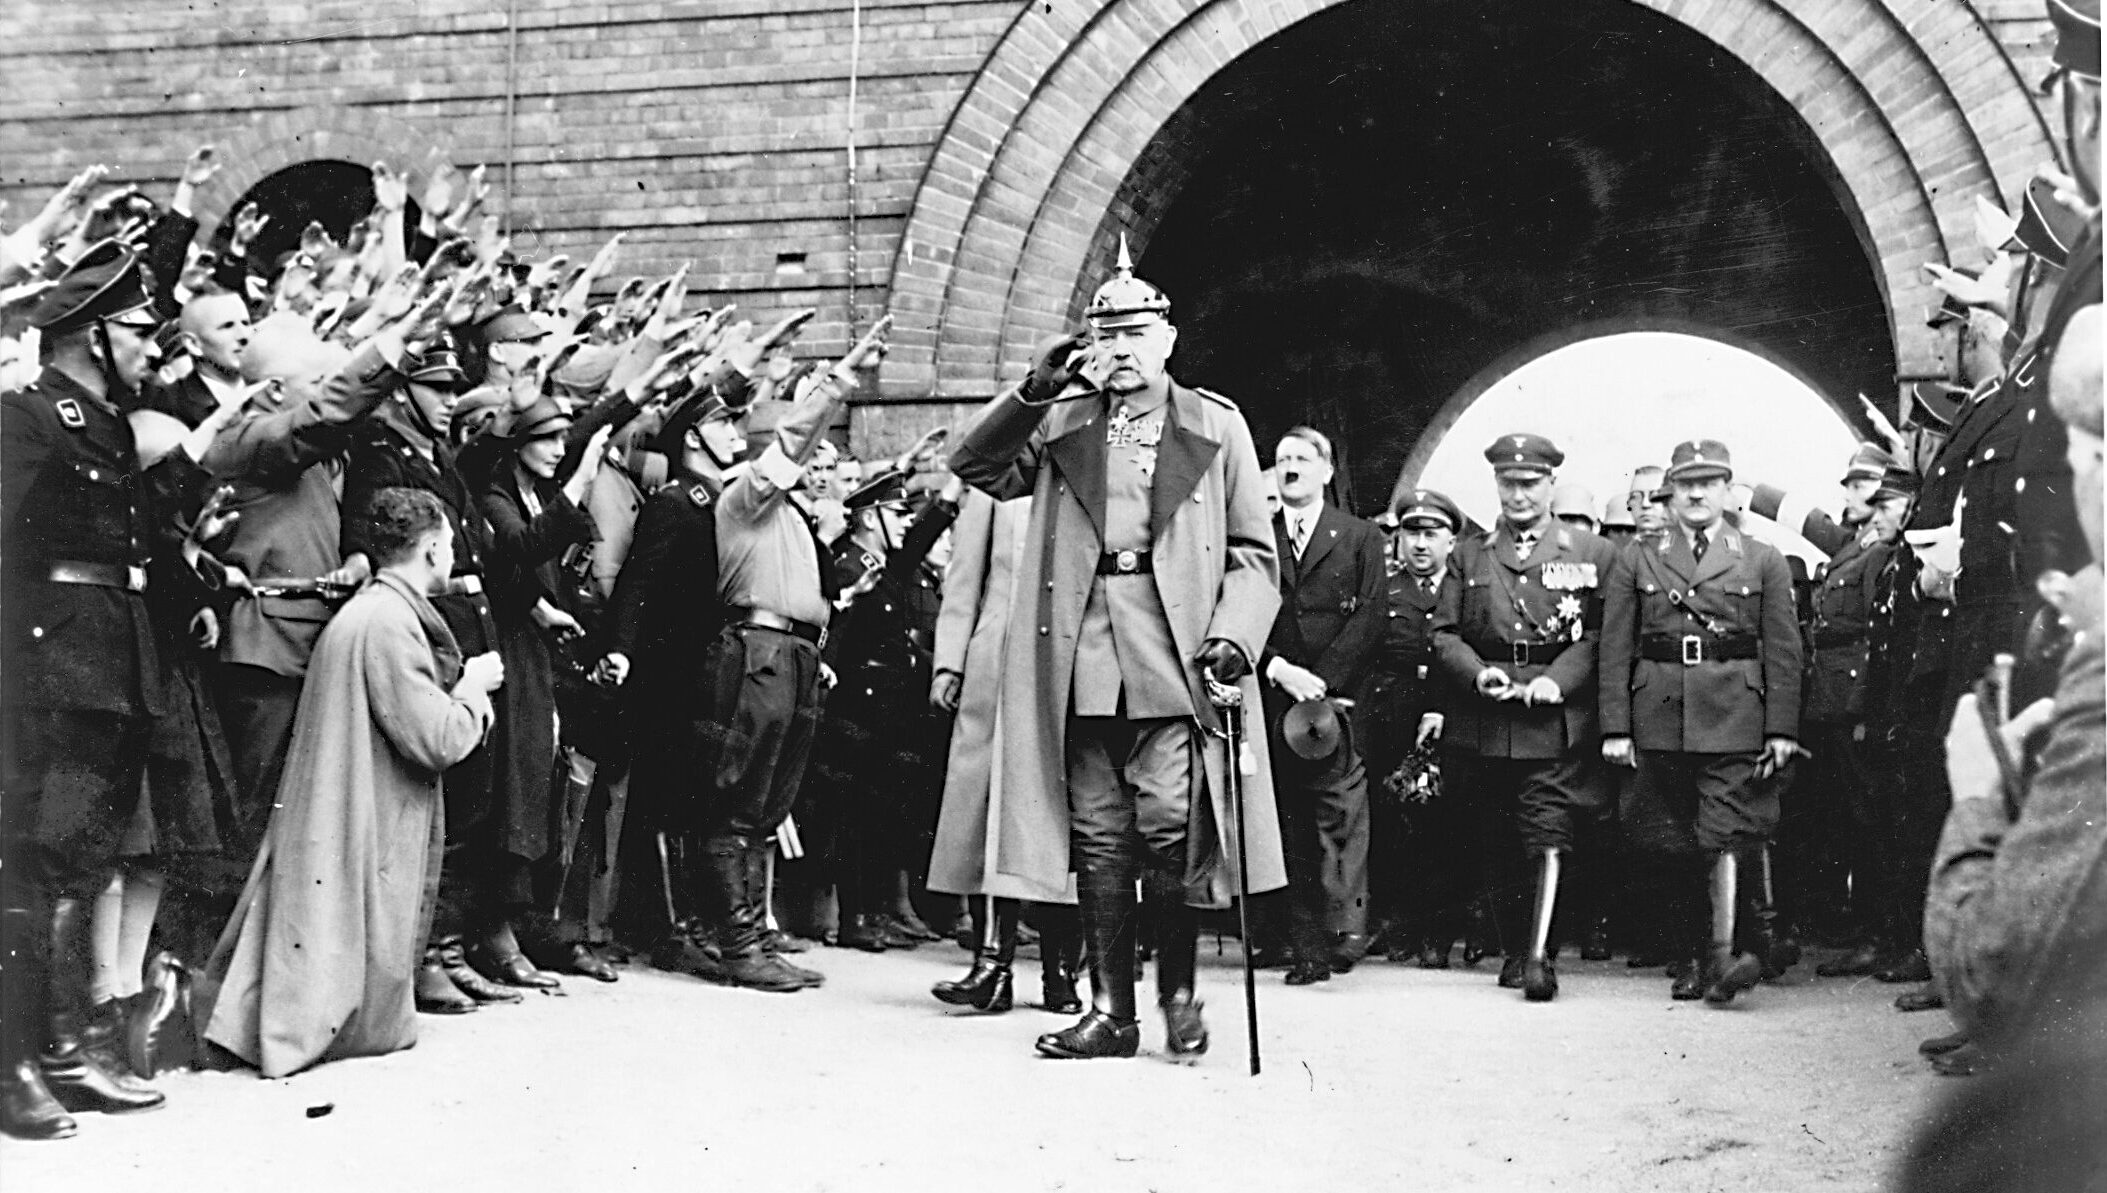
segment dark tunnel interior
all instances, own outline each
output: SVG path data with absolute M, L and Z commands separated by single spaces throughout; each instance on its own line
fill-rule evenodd
M 1149 235 L 1139 271 L 1170 293 L 1181 336 L 1174 372 L 1184 381 L 1222 390 L 1246 409 L 1264 459 L 1281 429 L 1308 420 L 1340 442 L 1347 503 L 1364 515 L 1381 509 L 1404 456 L 1443 404 L 1485 367 L 1529 340 L 1591 324 L 1707 329 L 1780 358 L 1835 399 L 1892 395 L 1895 358 L 1875 267 L 1822 149 L 1796 113 L 1752 71 L 1697 33 L 1626 0 L 1426 0 L 1411 4 L 1358 0 L 1299 23 L 1230 65 L 1168 123 L 1127 182 L 1123 197 Z

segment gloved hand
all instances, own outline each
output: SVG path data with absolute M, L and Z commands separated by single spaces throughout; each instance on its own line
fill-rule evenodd
M 1249 664 L 1241 650 L 1233 643 L 1225 639 L 1211 638 L 1204 642 L 1196 657 L 1196 661 L 1204 671 L 1211 672 L 1216 681 L 1225 684 L 1233 684 L 1250 672 Z
M 1026 403 L 1043 404 L 1056 398 L 1074 376 L 1080 360 L 1079 351 L 1083 345 L 1082 332 L 1073 332 L 1044 340 L 1038 345 L 1031 374 L 1022 383 L 1020 395 Z

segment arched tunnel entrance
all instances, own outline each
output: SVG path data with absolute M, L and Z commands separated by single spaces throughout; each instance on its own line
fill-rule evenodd
M 1174 372 L 1239 400 L 1265 453 L 1281 429 L 1312 421 L 1341 443 L 1347 503 L 1364 515 L 1382 509 L 1402 464 L 1460 388 L 1517 347 L 1589 322 L 1712 330 L 1782 361 L 1845 410 L 1857 393 L 1892 394 L 1897 361 L 1879 274 L 1853 206 L 1804 120 L 1761 77 L 1692 29 L 1625 0 L 1489 5 L 1446 0 L 1400 5 L 1358 0 L 1300 21 L 1226 66 L 1164 125 L 1127 175 L 1113 213 L 1151 227 L 1139 269 L 1172 295 L 1181 336 Z M 1613 385 L 1586 387 L 1589 420 L 1644 419 L 1654 403 L 1620 403 Z M 1635 423 L 1631 467 L 1674 442 Z M 1084 288 L 1103 275 L 1085 266 Z

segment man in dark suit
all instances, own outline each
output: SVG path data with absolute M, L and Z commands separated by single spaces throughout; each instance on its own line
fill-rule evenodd
M 1276 447 L 1274 472 L 1284 507 L 1273 523 L 1281 565 L 1281 601 L 1260 666 L 1266 688 L 1276 789 L 1287 837 L 1292 966 L 1286 982 L 1301 986 L 1349 971 L 1367 952 L 1369 816 L 1366 771 L 1348 707 L 1335 698 L 1352 696 L 1360 686 L 1384 622 L 1384 537 L 1374 525 L 1327 504 L 1322 496 L 1334 473 L 1332 444 L 1320 431 L 1298 426 L 1285 433 Z M 1322 750 L 1283 722 L 1294 704 L 1329 701 L 1339 729 L 1336 744 Z
M 1504 435 L 1485 451 L 1499 490 L 1501 515 L 1492 530 L 1460 540 L 1451 562 L 1461 584 L 1445 596 L 1434 620 L 1435 651 L 1446 678 L 1459 693 L 1443 731 L 1456 765 L 1451 778 L 1483 800 L 1490 887 L 1504 955 L 1499 985 L 1522 988 L 1530 1001 L 1550 1001 L 1558 990 L 1549 944 L 1563 858 L 1572 852 L 1583 820 L 1598 811 L 1606 796 L 1594 755 L 1597 733 L 1594 692 L 1601 581 L 1611 569 L 1612 548 L 1590 531 L 1555 521 L 1549 511 L 1563 452 L 1542 435 Z M 1537 861 L 1533 920 L 1524 936 L 1528 861 Z
M 1375 782 L 1385 783 L 1410 752 L 1428 749 L 1441 738 L 1449 695 L 1434 658 L 1433 619 L 1444 593 L 1460 584 L 1449 562 L 1464 516 L 1444 494 L 1421 488 L 1406 495 L 1386 547 L 1383 619 L 1362 692 L 1357 697 L 1357 715 Z M 1425 783 L 1398 793 L 1397 801 L 1378 799 L 1373 807 L 1371 880 L 1375 885 L 1378 914 L 1392 916 L 1385 933 L 1394 962 L 1416 958 L 1422 968 L 1448 968 L 1450 947 L 1464 931 L 1463 910 L 1476 895 L 1477 849 L 1467 790 Z
M 1708 951 L 1677 976 L 1671 997 L 1725 1004 L 1759 980 L 1763 962 L 1753 948 L 1757 917 L 1740 914 L 1753 895 L 1761 848 L 1778 826 L 1778 785 L 1764 782 L 1798 754 L 1802 654 L 1790 570 L 1778 551 L 1733 529 L 1722 520 L 1732 462 L 1726 446 L 1711 439 L 1679 443 L 1667 472 L 1674 524 L 1659 544 L 1635 543 L 1619 554 L 1606 584 L 1600 680 L 1604 760 L 1638 770 L 1625 827 L 1634 846 L 1694 866 L 1670 882 L 1678 928 L 1694 948 L 1698 940 L 1697 868 L 1708 871 L 1712 906 Z

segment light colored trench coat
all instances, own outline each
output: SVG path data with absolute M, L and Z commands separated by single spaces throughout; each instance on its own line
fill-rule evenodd
M 1065 887 L 1070 869 L 1070 815 L 1066 789 L 1065 736 L 1078 635 L 1100 556 L 1106 504 L 1104 408 L 1096 398 L 1043 408 L 1027 406 L 1012 391 L 992 401 L 970 425 L 950 463 L 961 477 L 998 500 L 1033 495 L 1003 655 L 994 780 L 1002 795 L 993 811 L 992 872 L 1044 889 Z M 1279 602 L 1278 560 L 1254 445 L 1242 415 L 1227 398 L 1173 384 L 1153 481 L 1150 522 L 1154 578 L 1180 657 L 1191 661 L 1207 639 L 1223 638 L 1259 660 Z M 1186 889 L 1189 904 L 1222 907 L 1239 891 L 1233 811 L 1227 787 L 1229 756 L 1196 665 L 1183 676 L 1201 725 L 1205 774 L 1188 822 Z M 1256 676 L 1240 681 L 1252 728 L 1245 736 L 1250 762 L 1243 780 L 1250 892 L 1282 888 L 1286 880 Z

